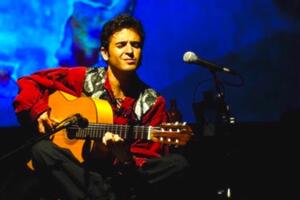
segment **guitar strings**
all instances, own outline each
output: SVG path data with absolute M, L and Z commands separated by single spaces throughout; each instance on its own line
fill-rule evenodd
M 66 129 L 76 131 L 76 136 L 80 137 L 89 136 L 98 137 L 96 138 L 102 137 L 104 133 L 108 131 L 110 132 L 114 132 L 126 138 L 129 133 L 130 127 L 129 125 L 116 125 L 114 124 L 110 125 L 108 124 L 90 123 L 88 127 L 84 128 L 83 129 L 76 125 L 71 126 Z M 133 128 L 133 138 L 138 139 L 146 139 L 149 137 L 147 137 L 151 128 L 154 128 L 152 127 L 140 126 L 136 126 L 134 127 Z

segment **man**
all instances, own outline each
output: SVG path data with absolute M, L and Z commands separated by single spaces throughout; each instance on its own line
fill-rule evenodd
M 128 15 L 120 15 L 105 24 L 101 34 L 101 54 L 108 66 L 104 68 L 88 68 L 84 67 L 60 68 L 40 71 L 18 80 L 19 92 L 14 101 L 14 106 L 20 123 L 25 126 L 32 125 L 42 136 L 54 127 L 57 122 L 50 118 L 51 109 L 48 104 L 49 95 L 58 90 L 66 92 L 77 97 L 86 96 L 107 100 L 110 104 L 113 111 L 113 124 L 157 126 L 166 121 L 165 99 L 138 78 L 136 71 L 141 62 L 141 56 L 144 39 L 143 27 L 139 21 Z M 127 148 L 128 142 L 117 134 L 107 131 L 100 141 L 95 142 L 90 156 L 83 163 L 79 163 L 67 149 L 61 148 L 49 140 L 41 140 L 32 146 L 32 160 L 34 168 L 42 178 L 53 181 L 64 198 L 69 199 L 127 199 L 150 188 L 154 191 L 157 185 L 161 185 L 181 174 L 188 165 L 185 159 L 180 155 L 171 154 L 164 156 L 165 149 L 162 144 L 155 142 L 145 142 L 140 140 L 130 141 L 130 148 Z M 140 198 L 144 199 L 150 197 L 148 193 Z M 135 192 L 130 192 L 133 188 Z

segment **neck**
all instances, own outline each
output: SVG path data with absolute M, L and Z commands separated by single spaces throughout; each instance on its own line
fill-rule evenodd
M 108 68 L 108 79 L 115 97 L 116 98 L 123 98 L 129 94 L 137 80 L 137 76 L 135 72 L 123 72 L 119 73 L 113 70 L 109 67 Z

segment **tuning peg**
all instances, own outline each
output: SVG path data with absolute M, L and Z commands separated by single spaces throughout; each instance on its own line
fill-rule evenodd
M 175 143 L 174 147 L 177 148 L 181 145 L 179 145 L 179 140 L 177 139 L 175 139 Z

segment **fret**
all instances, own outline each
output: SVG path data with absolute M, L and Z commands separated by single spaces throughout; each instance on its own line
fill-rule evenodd
M 115 132 L 121 137 L 122 137 L 123 127 L 119 126 L 116 127 L 119 129 Z
M 107 133 L 107 128 L 108 127 L 104 126 L 98 131 L 101 133 L 101 138 L 103 136 L 106 131 Z
M 142 134 L 144 130 L 144 126 L 140 126 L 140 131 L 139 131 L 137 136 L 138 138 L 142 138 Z
M 95 129 L 91 129 L 90 134 L 90 138 L 97 138 L 97 131 Z
M 151 138 L 151 135 L 150 135 L 152 127 L 150 125 L 147 129 L 146 133 L 146 137 L 144 137 L 148 140 L 152 139 Z
M 92 130 L 89 135 L 90 138 L 95 138 L 96 132 L 95 130 Z
M 81 136 L 81 131 L 80 130 L 76 132 L 76 136 L 80 138 Z
M 123 127 L 123 132 L 122 137 L 127 138 L 126 135 L 128 134 L 126 134 L 128 131 L 128 127 L 129 126 L 125 125 Z
M 119 134 L 123 139 L 124 135 L 125 131 L 126 133 L 126 128 L 124 124 L 122 127 L 121 125 L 120 134 Z
M 123 134 L 125 132 L 124 125 L 122 126 L 120 126 L 119 136 L 122 137 L 124 137 Z
M 124 125 L 124 130 L 122 136 L 122 138 L 127 138 L 128 126 L 129 125 Z
M 118 132 L 119 126 L 117 124 L 115 127 L 115 130 L 113 131 L 112 132 L 118 135 L 120 135 Z
M 82 137 L 83 131 L 80 131 L 79 129 L 78 133 L 78 137 Z
M 140 137 L 144 139 L 145 139 L 144 136 L 144 135 L 146 128 L 147 127 L 143 126 L 140 133 Z
M 133 130 L 133 135 L 132 133 L 133 139 L 135 139 L 137 138 L 138 129 L 138 126 L 135 126 Z
M 144 126 L 143 125 L 143 129 L 141 133 L 141 136 L 144 140 L 145 138 L 145 134 L 143 133 L 145 133 L 147 128 Z

